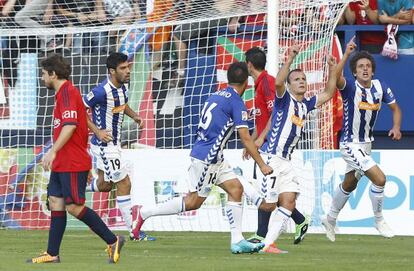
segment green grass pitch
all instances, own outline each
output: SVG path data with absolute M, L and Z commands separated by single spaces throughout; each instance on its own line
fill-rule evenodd
M 87 230 L 68 230 L 64 237 L 60 252 L 62 262 L 58 264 L 25 264 L 26 259 L 36 255 L 46 248 L 48 231 L 32 231 L 0 230 L 0 240 L 2 250 L 0 254 L 0 270 L 60 270 L 82 271 L 99 270 L 163 270 L 167 271 L 184 270 L 196 271 L 201 270 L 251 270 L 255 271 L 270 270 L 386 270 L 414 270 L 414 237 L 397 236 L 392 239 L 386 239 L 379 236 L 347 235 L 338 235 L 335 244 L 328 241 L 323 234 L 308 234 L 301 245 L 292 245 L 293 235 L 284 233 L 278 241 L 278 246 L 290 252 L 288 254 L 278 255 L 246 254 L 232 255 L 229 249 L 229 233 L 165 232 L 157 232 L 151 233 L 159 239 L 154 242 L 127 242 L 122 251 L 120 262 L 115 265 L 108 265 L 104 242 Z

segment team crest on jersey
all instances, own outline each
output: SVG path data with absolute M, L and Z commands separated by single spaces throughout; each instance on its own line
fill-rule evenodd
M 60 121 L 61 123 L 60 119 L 54 119 L 53 121 L 54 127 L 55 129 L 59 127 L 60 125 Z
M 380 99 L 381 97 L 381 93 L 377 92 L 375 92 L 374 95 L 375 99 Z
M 292 115 L 291 121 L 293 121 L 291 122 L 297 126 L 302 127 L 303 127 L 304 120 L 297 116 L 296 115 Z
M 93 99 L 94 97 L 94 93 L 93 92 L 89 92 L 87 95 L 87 100 L 89 101 Z
M 242 111 L 242 119 L 243 121 L 247 121 L 248 119 L 248 113 L 246 111 Z

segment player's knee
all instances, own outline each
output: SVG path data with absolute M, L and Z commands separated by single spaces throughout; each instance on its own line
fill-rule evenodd
M 80 214 L 84 207 L 83 205 L 69 204 L 67 205 L 66 206 L 66 211 L 72 215 L 72 216 L 76 217 Z
M 108 182 L 106 182 L 102 180 L 97 182 L 97 186 L 100 192 L 110 192 L 112 189 L 112 183 Z
M 373 182 L 375 185 L 383 187 L 384 185 L 385 187 L 386 179 L 386 178 L 384 174 L 382 174 L 376 178 Z
M 260 210 L 267 212 L 271 212 L 276 209 L 276 203 L 268 203 L 264 200 L 263 200 L 260 206 Z
M 185 208 L 186 212 L 187 211 L 195 210 L 200 208 L 204 200 L 201 198 L 195 193 L 192 193 L 190 194 L 184 198 Z
M 61 211 L 65 209 L 65 207 L 64 203 L 63 198 L 53 197 L 55 196 L 51 196 L 48 198 L 49 204 L 49 206 L 50 210 L 57 211 Z
M 116 183 L 117 189 L 118 196 L 119 195 L 126 195 L 130 194 L 131 188 L 131 184 L 130 179 L 127 174 L 127 176 L 124 179 Z
M 232 186 L 230 191 L 229 192 L 229 200 L 231 201 L 240 202 L 243 194 L 243 188 L 240 182 L 238 182 L 233 185 Z

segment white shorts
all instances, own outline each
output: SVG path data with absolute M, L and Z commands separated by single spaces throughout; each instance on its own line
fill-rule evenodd
M 222 163 L 212 164 L 209 165 L 199 160 L 191 158 L 191 164 L 189 168 L 189 190 L 192 192 L 197 192 L 200 197 L 207 197 L 211 190 L 213 185 L 219 185 L 229 180 L 238 178 L 237 177 L 232 168 L 225 159 Z
M 300 188 L 298 178 L 290 160 L 287 160 L 274 155 L 261 154 L 263 160 L 267 162 L 274 170 L 272 174 L 267 176 L 261 175 L 261 187 L 260 185 L 261 192 L 265 197 L 266 201 L 270 203 L 274 203 L 278 201 L 278 197 L 281 193 L 290 192 L 297 193 L 298 197 L 300 193 Z
M 356 170 L 360 172 L 365 172 L 374 166 L 377 165 L 370 155 L 371 155 L 371 142 L 365 143 L 355 143 L 349 142 L 351 143 L 340 143 L 340 150 L 343 158 L 347 164 L 345 174 L 351 171 Z
M 102 147 L 95 145 L 91 144 L 90 150 L 92 154 L 96 160 L 96 165 L 98 169 L 104 171 L 104 180 L 107 182 L 112 182 L 116 183 L 124 179 L 128 174 L 128 167 L 126 162 L 121 159 L 121 153 L 122 151 L 120 146 L 109 145 L 109 146 Z

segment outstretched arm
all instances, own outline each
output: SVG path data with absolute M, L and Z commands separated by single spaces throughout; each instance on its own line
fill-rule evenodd
M 248 128 L 242 127 L 243 128 L 238 128 L 238 132 L 241 140 L 247 151 L 250 155 L 256 162 L 264 175 L 268 175 L 272 173 L 274 171 L 273 170 L 270 166 L 265 163 L 257 150 L 256 146 L 251 138 L 249 133 Z
M 392 112 L 393 116 L 393 126 L 388 135 L 389 136 L 393 139 L 391 140 L 400 140 L 402 136 L 400 129 L 401 125 L 402 113 L 400 108 L 396 102 L 395 103 L 389 104 L 389 106 Z
M 275 84 L 276 92 L 276 96 L 280 98 L 284 95 L 285 91 L 285 80 L 286 80 L 289 73 L 291 64 L 293 63 L 294 59 L 299 52 L 300 48 L 300 45 L 294 45 L 290 50 L 287 60 L 279 71 L 276 77 Z
M 343 75 L 343 70 L 346 63 L 351 53 L 355 50 L 356 46 L 355 41 L 354 43 L 355 37 L 354 35 L 348 43 L 344 54 L 342 58 L 338 64 L 336 69 L 337 77 L 336 85 L 338 89 L 343 89 L 345 85 L 345 79 Z

